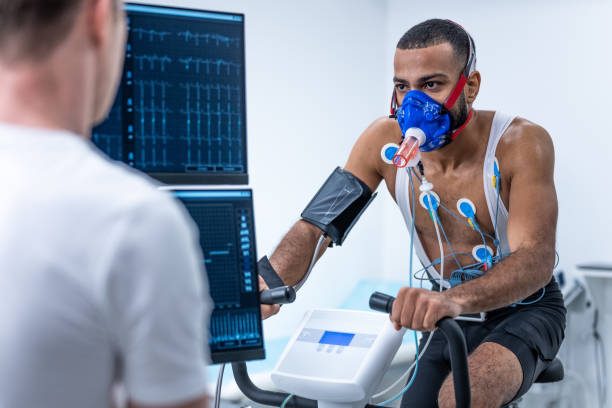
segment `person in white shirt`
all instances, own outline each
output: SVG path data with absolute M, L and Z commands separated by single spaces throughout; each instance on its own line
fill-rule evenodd
M 118 86 L 126 37 L 126 21 L 120 0 L 0 0 L 0 201 L 0 407 L 107 408 L 113 404 L 112 389 L 119 382 L 126 391 L 129 407 L 165 407 L 186 408 L 207 406 L 205 368 L 208 361 L 207 328 L 211 305 L 195 226 L 183 208 L 143 176 L 104 157 L 89 141 L 92 126 L 106 117 Z

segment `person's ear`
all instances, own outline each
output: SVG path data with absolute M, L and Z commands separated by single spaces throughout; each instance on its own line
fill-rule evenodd
M 465 92 L 466 102 L 471 105 L 475 100 L 479 92 L 481 81 L 481 76 L 479 71 L 474 70 L 469 76 L 466 82 L 465 88 Z
M 102 48 L 108 39 L 109 26 L 112 22 L 114 9 L 114 2 L 117 0 L 86 0 L 85 4 L 88 23 L 88 33 L 92 43 L 97 48 Z

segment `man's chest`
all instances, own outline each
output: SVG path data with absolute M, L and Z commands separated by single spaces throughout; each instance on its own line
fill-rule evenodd
M 447 237 L 452 242 L 472 242 L 483 241 L 474 227 L 478 226 L 483 232 L 493 235 L 494 228 L 485 194 L 482 163 L 463 170 L 460 174 L 430 175 L 426 178 L 433 186 L 432 194 L 435 200 L 439 202 L 437 210 L 437 216 Z M 436 239 L 436 230 L 431 218 L 428 204 L 430 199 L 425 192 L 420 191 L 421 183 L 414 173 L 408 179 L 412 186 L 407 188 L 410 208 L 414 210 L 413 218 L 417 230 L 422 237 Z M 414 189 L 414 198 L 412 193 Z
M 487 201 L 484 182 L 493 182 L 483 177 L 483 161 L 449 174 L 437 174 L 433 172 L 425 172 L 428 181 L 433 184 L 432 196 L 439 204 L 435 213 L 439 221 L 440 233 L 445 249 L 445 254 L 450 254 L 451 249 L 458 254 L 459 262 L 465 266 L 479 261 L 472 256 L 479 247 L 486 244 L 494 254 L 496 250 L 494 241 L 495 229 L 492 219 L 496 211 L 501 211 L 502 206 L 507 208 L 507 202 L 501 194 L 498 199 L 496 189 L 494 195 L 495 199 Z M 398 170 L 407 172 L 393 180 L 395 195 L 401 194 L 405 197 L 396 197 L 396 201 L 402 201 L 410 205 L 409 213 L 415 225 L 415 230 L 430 261 L 439 257 L 439 246 L 436 229 L 428 207 L 429 200 L 427 194 L 421 191 L 420 174 L 415 170 Z M 452 264 L 452 259 L 448 257 L 447 262 Z M 502 188 L 509 188 L 508 184 Z

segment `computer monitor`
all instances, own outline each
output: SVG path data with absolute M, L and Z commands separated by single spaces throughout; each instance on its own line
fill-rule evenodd
M 119 91 L 108 118 L 92 132 L 92 141 L 113 159 L 122 161 L 167 184 L 248 184 L 246 131 L 244 15 L 240 14 L 185 9 L 128 3 L 126 7 L 129 28 L 125 57 L 125 65 Z
M 246 189 L 217 190 L 213 189 L 182 189 L 178 188 L 169 188 L 173 195 L 182 202 L 200 230 L 200 242 L 203 252 L 211 295 L 215 303 L 210 322 L 210 347 L 212 363 L 265 359 L 259 297 L 258 278 L 256 270 L 256 248 L 252 190 Z

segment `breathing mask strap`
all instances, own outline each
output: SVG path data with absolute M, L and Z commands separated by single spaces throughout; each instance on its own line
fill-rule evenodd
M 469 74 L 472 69 L 472 61 L 468 61 L 468 64 L 460 76 L 459 80 L 455 87 L 447 99 L 443 106 L 448 112 L 454 106 L 463 91 L 468 79 Z M 470 121 L 473 115 L 473 110 L 470 110 L 468 117 L 465 122 L 461 125 L 455 130 L 451 132 L 451 138 L 454 140 L 457 136 L 467 125 Z
M 444 108 L 448 111 L 454 106 L 463 91 L 469 76 L 476 68 L 476 58 L 474 41 L 468 32 L 459 24 L 449 19 L 448 21 L 460 27 L 464 30 L 468 38 L 468 59 L 465 67 L 460 77 L 458 82 L 444 104 Z M 470 110 L 468 117 L 464 123 L 451 133 L 451 138 L 454 140 L 459 133 L 465 128 L 470 121 L 473 115 L 473 111 Z
M 454 140 L 457 136 L 468 124 L 472 118 L 473 114 L 473 110 L 470 110 L 468 117 L 464 123 L 458 128 L 451 133 L 451 139 Z
M 396 114 L 398 106 L 398 104 L 396 92 L 395 87 L 394 88 L 392 94 L 390 108 L 390 113 L 389 118 L 397 119 L 395 118 L 397 118 Z
M 446 111 L 450 113 L 450 109 L 454 106 L 462 92 L 466 84 L 467 80 L 466 71 L 464 70 L 457 84 L 447 99 L 443 106 Z M 473 110 L 470 109 L 468 116 L 465 122 L 456 129 L 451 132 L 451 139 L 454 140 L 463 129 L 467 126 L 471 119 L 473 115 Z
M 462 73 L 458 82 L 444 104 L 445 109 L 449 111 L 454 106 L 462 92 L 466 84 L 467 80 L 467 75 L 465 69 Z

